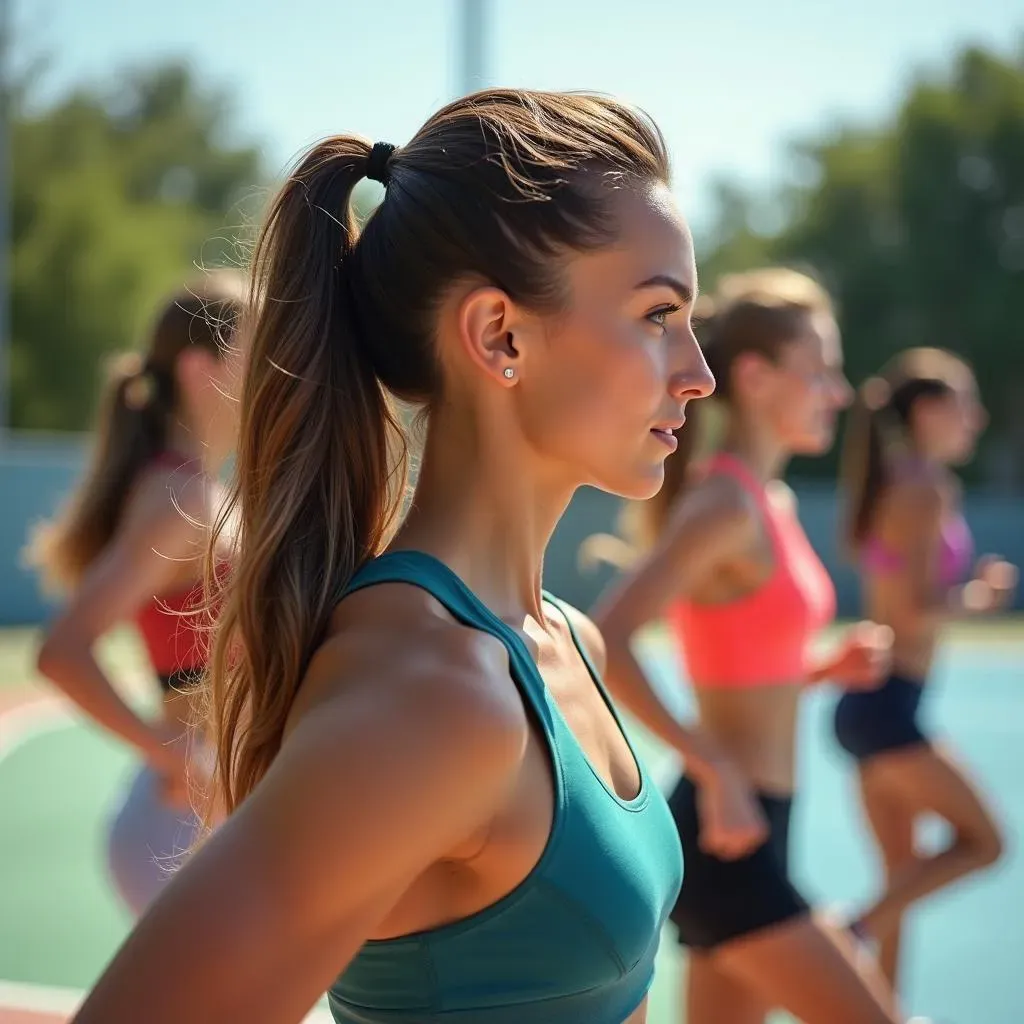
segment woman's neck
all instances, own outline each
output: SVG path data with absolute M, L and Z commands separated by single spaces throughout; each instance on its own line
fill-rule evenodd
M 778 440 L 770 430 L 740 421 L 734 417 L 727 430 L 722 446 L 723 451 L 733 455 L 747 465 L 757 478 L 764 483 L 781 476 L 791 456 L 790 452 Z
M 410 510 L 391 547 L 414 548 L 434 555 L 450 566 L 499 617 L 511 619 L 527 615 L 543 622 L 541 583 L 543 557 L 548 542 L 575 489 L 563 481 L 548 479 L 524 446 L 507 440 L 515 431 L 502 432 L 448 410 L 434 415 L 429 429 Z

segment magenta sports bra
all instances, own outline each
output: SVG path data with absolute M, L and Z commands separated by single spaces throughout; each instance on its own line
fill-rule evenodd
M 939 579 L 941 584 L 948 587 L 964 579 L 972 563 L 974 546 L 970 528 L 961 513 L 945 517 L 942 523 L 939 544 Z M 862 546 L 861 561 L 864 568 L 884 574 L 896 571 L 903 567 L 906 559 L 901 553 L 894 551 L 879 538 L 871 536 Z

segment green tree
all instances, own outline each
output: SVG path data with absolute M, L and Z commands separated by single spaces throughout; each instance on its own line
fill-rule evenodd
M 711 183 L 711 204 L 714 212 L 710 226 L 695 238 L 701 292 L 706 292 L 723 273 L 733 270 L 759 266 L 773 258 L 776 239 L 772 234 L 758 229 L 764 202 L 727 178 L 718 178 Z
M 132 346 L 143 332 L 156 303 L 199 265 L 210 267 L 238 262 L 238 240 L 252 214 L 262 173 L 257 149 L 222 143 L 230 128 L 230 108 L 224 97 L 201 88 L 186 67 L 170 65 L 145 73 L 123 75 L 108 92 L 82 88 L 41 112 L 32 109 L 25 89 L 10 91 L 13 146 L 11 312 L 11 425 L 17 428 L 71 430 L 86 427 L 94 404 L 97 366 L 105 354 Z
M 725 235 L 709 263 L 718 273 L 769 259 L 814 267 L 839 301 L 849 371 L 857 382 L 896 352 L 911 345 L 942 345 L 965 355 L 975 366 L 993 421 L 979 473 L 1024 483 L 1024 324 L 1019 315 L 1020 296 L 1024 293 L 1024 53 L 1005 58 L 970 47 L 957 54 L 943 74 L 920 78 L 909 90 L 893 119 L 873 130 L 846 127 L 792 149 L 802 183 L 783 188 L 776 200 L 787 212 L 784 226 L 746 259 L 743 252 L 751 234 L 743 228 Z M 833 472 L 834 464 L 820 462 L 800 467 L 806 471 Z M 743 203 L 731 197 L 733 210 Z

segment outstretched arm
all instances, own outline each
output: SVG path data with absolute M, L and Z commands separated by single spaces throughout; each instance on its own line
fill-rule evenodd
M 486 639 L 461 629 L 454 649 L 434 658 L 429 642 L 387 650 L 358 636 L 335 638 L 316 657 L 311 673 L 333 693 L 294 725 L 271 769 L 241 806 L 169 883 L 107 969 L 74 1020 L 76 1024 L 134 1024 L 143 1016 L 148 1024 L 225 1024 L 298 1024 L 424 870 L 488 824 L 518 773 L 527 737 L 526 715 L 507 677 L 495 682 L 495 656 Z

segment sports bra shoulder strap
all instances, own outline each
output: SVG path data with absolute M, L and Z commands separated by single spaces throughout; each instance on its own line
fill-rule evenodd
M 490 610 L 448 566 L 432 556 L 420 551 L 403 550 L 385 553 L 368 562 L 356 572 L 345 591 L 346 596 L 362 589 L 383 583 L 405 583 L 420 588 L 433 596 L 460 623 L 489 634 L 502 642 L 508 652 L 514 678 L 524 691 L 546 728 L 550 728 L 550 710 L 547 703 L 546 690 L 535 663 L 522 637 Z
M 791 528 L 792 522 L 776 502 L 772 501 L 764 484 L 740 458 L 728 452 L 718 452 L 705 463 L 705 472 L 709 474 L 719 473 L 732 477 L 755 502 L 762 521 L 773 546 L 777 549 L 783 542 L 783 537 Z
M 705 462 L 704 471 L 706 475 L 722 474 L 730 476 L 738 482 L 743 488 L 760 502 L 765 501 L 765 488 L 746 464 L 736 456 L 727 452 L 717 452 Z
M 545 601 L 557 608 L 566 623 L 571 638 L 593 682 L 624 734 L 626 731 L 616 708 L 615 702 L 608 691 L 601 674 L 595 665 L 587 648 L 580 638 L 564 602 L 549 592 L 544 590 L 543 597 Z

